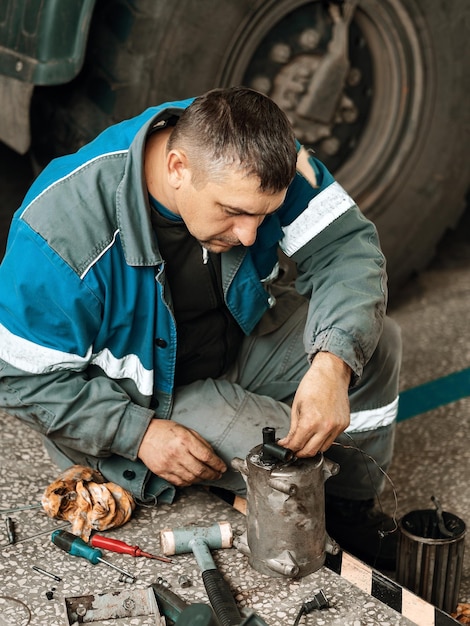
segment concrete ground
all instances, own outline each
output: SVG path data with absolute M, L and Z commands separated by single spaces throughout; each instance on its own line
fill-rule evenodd
M 401 397 L 403 409 L 409 394 L 422 386 L 422 393 L 407 407 L 413 416 L 398 423 L 394 460 L 390 472 L 397 493 L 399 517 L 412 510 L 434 508 L 431 496 L 437 497 L 445 510 L 459 517 L 469 525 L 470 521 L 470 329 L 469 317 L 470 297 L 470 211 L 468 208 L 456 230 L 444 238 L 430 267 L 418 277 L 410 282 L 390 307 L 390 314 L 402 327 L 404 351 L 401 379 Z M 470 603 L 470 546 L 466 547 L 460 591 L 460 601 Z M 382 501 L 387 510 L 391 510 L 393 500 L 391 489 L 387 489 Z
M 420 276 L 410 281 L 390 305 L 390 315 L 401 325 L 404 342 L 404 357 L 401 382 L 402 396 L 408 403 L 407 418 L 398 424 L 394 462 L 389 473 L 391 482 L 381 497 L 382 508 L 392 513 L 396 505 L 397 519 L 411 510 L 433 508 L 431 496 L 437 497 L 445 510 L 470 523 L 470 383 L 456 390 L 452 387 L 455 378 L 444 378 L 470 368 L 470 337 L 468 315 L 470 300 L 470 211 L 468 209 L 457 230 L 445 238 L 431 266 Z M 292 626 L 302 602 L 322 587 L 332 607 L 325 611 L 316 611 L 301 619 L 299 624 L 337 624 L 356 626 L 364 624 L 416 624 L 420 626 L 453 623 L 447 616 L 403 591 L 397 603 L 392 572 L 383 577 L 344 554 L 341 566 L 322 567 L 319 571 L 299 580 L 273 579 L 254 571 L 247 563 L 246 557 L 235 550 L 224 550 L 214 556 L 229 582 L 240 607 L 251 607 L 271 626 Z M 67 598 L 131 588 L 126 583 L 118 582 L 116 572 L 102 564 L 95 566 L 67 555 L 51 544 L 50 532 L 64 524 L 50 519 L 39 509 L 0 513 L 0 624 L 50 626 L 66 624 L 65 603 Z M 37 503 L 45 487 L 58 473 L 43 451 L 39 437 L 20 423 L 2 414 L 0 418 L 1 428 L 0 511 Z M 244 516 L 211 494 L 195 489 L 186 490 L 174 505 L 139 509 L 128 524 L 109 534 L 159 554 L 158 530 L 166 526 L 207 524 L 222 518 L 231 522 L 237 533 L 244 529 Z M 191 602 L 207 600 L 194 559 L 191 555 L 175 557 L 172 565 L 107 552 L 104 558 L 137 575 L 136 589 L 143 589 L 160 576 L 168 580 L 173 591 Z M 27 161 L 0 147 L 0 258 L 3 253 L 9 219 L 26 188 L 31 175 Z M 459 602 L 470 603 L 470 549 L 468 545 L 463 563 Z M 17 542 L 9 546 L 4 520 L 8 514 L 14 521 Z M 107 624 L 141 625 L 156 621 L 135 617 L 124 620 L 109 620 Z M 33 564 L 57 575 L 63 580 L 56 581 L 32 570 Z M 437 383 L 423 388 L 423 396 L 414 398 L 409 391 L 427 383 Z M 182 588 L 178 578 L 182 573 L 190 577 L 193 586 Z M 45 593 L 53 588 L 53 598 L 48 600 Z M 451 392 L 442 395 L 442 387 Z

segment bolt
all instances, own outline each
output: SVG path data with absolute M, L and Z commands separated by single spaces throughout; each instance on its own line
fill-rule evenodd
M 339 150 L 341 146 L 340 141 L 335 137 L 331 137 L 324 140 L 321 145 L 322 150 L 324 151 L 326 155 L 331 156 L 335 155 Z
M 125 609 L 129 611 L 135 608 L 135 601 L 131 598 L 126 598 L 123 602 L 123 606 Z
M 351 106 L 347 108 L 345 108 L 342 112 L 342 117 L 344 122 L 350 124 L 354 123 L 357 119 L 358 115 L 358 111 L 356 107 L 355 106 Z
M 270 57 L 274 62 L 278 63 L 283 64 L 287 63 L 292 53 L 291 49 L 289 45 L 284 43 L 278 43 L 273 46 L 270 53 Z
M 131 576 L 128 576 L 122 573 L 121 573 L 118 580 L 119 580 L 119 582 L 129 583 L 133 583 L 135 582 L 135 578 Z
M 362 74 L 360 69 L 355 67 L 354 67 L 350 69 L 350 70 L 347 77 L 347 81 L 350 86 L 358 86 L 360 83 L 362 79 Z
M 301 33 L 299 37 L 299 42 L 303 49 L 308 50 L 313 50 L 317 47 L 319 43 L 321 38 L 319 33 L 313 28 L 308 28 Z
M 270 92 L 272 84 L 270 79 L 267 76 L 259 75 L 252 80 L 251 85 L 252 88 L 262 93 L 268 94 Z
M 181 587 L 183 588 L 187 588 L 191 586 L 192 585 L 192 581 L 191 580 L 187 575 L 183 574 L 179 576 L 178 581 Z

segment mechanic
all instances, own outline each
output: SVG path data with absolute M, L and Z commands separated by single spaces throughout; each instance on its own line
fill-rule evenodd
M 339 474 L 327 481 L 327 530 L 343 548 L 378 567 L 393 568 L 396 548 L 394 521 L 375 506 L 393 450 L 401 344 L 399 329 L 386 315 L 386 272 L 375 228 L 319 160 L 298 144 L 286 116 L 271 99 L 248 88 L 215 89 L 197 98 L 155 106 L 136 117 L 110 127 L 76 153 L 53 160 L 36 179 L 12 221 L 5 257 L 0 267 L 0 406 L 42 434 L 50 456 L 63 470 L 73 464 L 89 466 L 130 491 L 141 503 L 172 501 L 176 488 L 202 482 L 240 493 L 246 485 L 229 463 L 260 443 L 262 426 L 273 426 L 281 436 L 279 443 L 305 458 L 322 451 L 342 466 Z M 279 259 L 287 257 L 297 266 L 295 284 L 279 272 Z

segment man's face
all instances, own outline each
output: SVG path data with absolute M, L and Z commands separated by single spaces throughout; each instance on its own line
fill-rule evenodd
M 227 168 L 221 177 L 214 180 L 209 180 L 202 186 L 195 187 L 192 183 L 190 169 L 186 169 L 174 196 L 176 212 L 182 217 L 190 233 L 208 250 L 215 253 L 224 252 L 237 245 L 250 246 L 255 242 L 258 227 L 266 216 L 276 211 L 284 201 L 287 189 L 276 193 L 263 192 L 259 190 L 259 180 L 254 176 L 246 177 L 243 172 L 235 169 Z

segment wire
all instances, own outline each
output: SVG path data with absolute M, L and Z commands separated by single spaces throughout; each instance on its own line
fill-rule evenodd
M 1 595 L 0 600 L 4 600 L 16 603 L 22 607 L 26 612 L 27 613 L 25 617 L 26 621 L 27 622 L 22 622 L 21 626 L 26 626 L 30 623 L 32 616 L 31 611 L 27 605 L 25 603 L 18 599 L 11 596 L 5 595 Z M 11 622 L 4 622 L 6 623 L 11 625 Z M 4 620 L 3 619 L 0 614 L 0 619 Z
M 29 510 L 38 509 L 42 508 L 42 504 L 33 504 L 35 505 L 31 505 L 13 508 L 6 509 L 2 509 L 0 510 L 0 514 L 7 514 L 20 511 L 24 511 Z
M 293 625 L 294 626 L 298 626 L 303 615 L 307 615 L 313 611 L 319 609 L 321 610 L 330 608 L 330 604 L 323 590 L 321 589 L 316 592 L 312 599 L 303 602 Z
M 348 433 L 342 433 L 345 435 L 351 440 L 354 445 L 348 445 L 337 442 L 333 442 L 333 445 L 339 446 L 348 449 L 354 450 L 360 453 L 363 458 L 371 484 L 373 487 L 375 495 L 381 511 L 383 514 L 383 509 L 379 494 L 372 479 L 369 468 L 367 464 L 366 458 L 373 462 L 378 469 L 388 481 L 393 491 L 394 503 L 394 510 L 391 517 L 394 525 L 393 529 L 386 531 L 380 530 L 379 535 L 382 540 L 384 537 L 397 531 L 398 527 L 397 517 L 398 511 L 398 502 L 397 491 L 391 478 L 388 474 L 378 463 L 374 458 L 356 445 L 352 436 Z
M 302 604 L 302 606 L 297 616 L 293 625 L 294 626 L 298 626 L 302 617 L 302 616 L 306 614 L 305 608 Z

